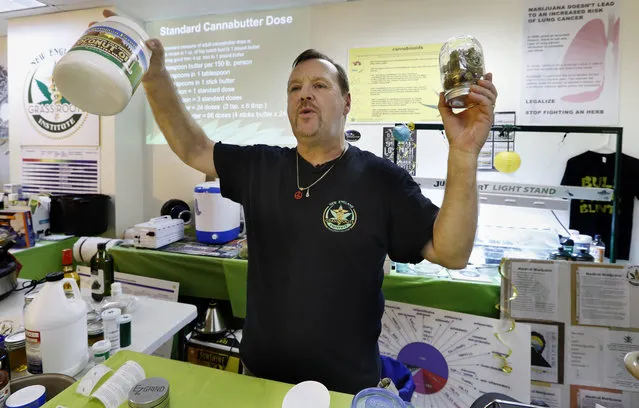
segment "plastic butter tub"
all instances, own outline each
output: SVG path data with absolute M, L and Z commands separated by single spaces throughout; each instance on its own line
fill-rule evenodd
M 58 62 L 54 70 L 53 79 L 62 96 L 72 104 L 88 113 L 105 116 L 115 115 L 125 108 L 135 92 L 148 68 L 152 51 L 144 44 L 149 37 L 141 27 L 131 20 L 118 16 L 113 16 L 91 26 Z

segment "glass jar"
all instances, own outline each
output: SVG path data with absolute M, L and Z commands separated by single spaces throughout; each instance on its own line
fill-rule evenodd
M 440 76 L 446 102 L 453 108 L 465 108 L 469 106 L 468 97 L 471 85 L 476 83 L 484 75 L 485 71 L 483 49 L 480 43 L 472 36 L 460 36 L 451 38 L 444 44 L 440 50 L 439 58 Z
M 27 367 L 27 363 L 25 343 L 25 331 L 20 332 L 8 336 L 5 340 L 5 347 L 9 354 L 9 359 L 12 371 L 19 373 L 26 371 Z

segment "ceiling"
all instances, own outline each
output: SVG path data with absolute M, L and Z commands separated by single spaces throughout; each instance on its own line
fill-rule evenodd
M 216 0 L 212 1 L 200 0 L 113 0 L 109 1 L 89 0 L 38 0 L 49 6 L 35 9 L 5 13 L 0 13 L 0 36 L 7 36 L 7 21 L 11 18 L 104 6 L 112 6 L 132 17 L 145 21 L 168 19 L 213 14 L 225 14 L 235 12 L 310 6 L 316 4 L 342 2 L 350 0 Z

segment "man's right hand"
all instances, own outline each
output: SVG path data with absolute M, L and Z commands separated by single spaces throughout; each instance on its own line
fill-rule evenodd
M 145 43 L 152 53 L 149 63 L 148 69 L 142 79 L 143 82 L 149 81 L 158 76 L 165 73 L 165 68 L 164 49 L 162 43 L 157 39 L 148 39 Z M 111 10 L 106 9 L 102 11 L 105 18 L 115 16 L 119 15 Z M 88 25 L 91 26 L 97 22 L 93 22 Z

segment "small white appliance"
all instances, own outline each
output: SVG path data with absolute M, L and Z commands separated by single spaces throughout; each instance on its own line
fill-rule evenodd
M 221 244 L 234 240 L 238 237 L 240 230 L 240 204 L 234 202 L 226 198 L 222 197 L 219 184 L 219 180 L 198 184 L 194 191 L 195 201 L 194 205 L 195 213 L 196 239 L 200 242 L 204 243 Z
M 154 218 L 147 222 L 135 225 L 131 233 L 135 247 L 155 249 L 159 248 L 180 240 L 184 238 L 184 221 L 181 219 L 174 219 L 167 215 Z

